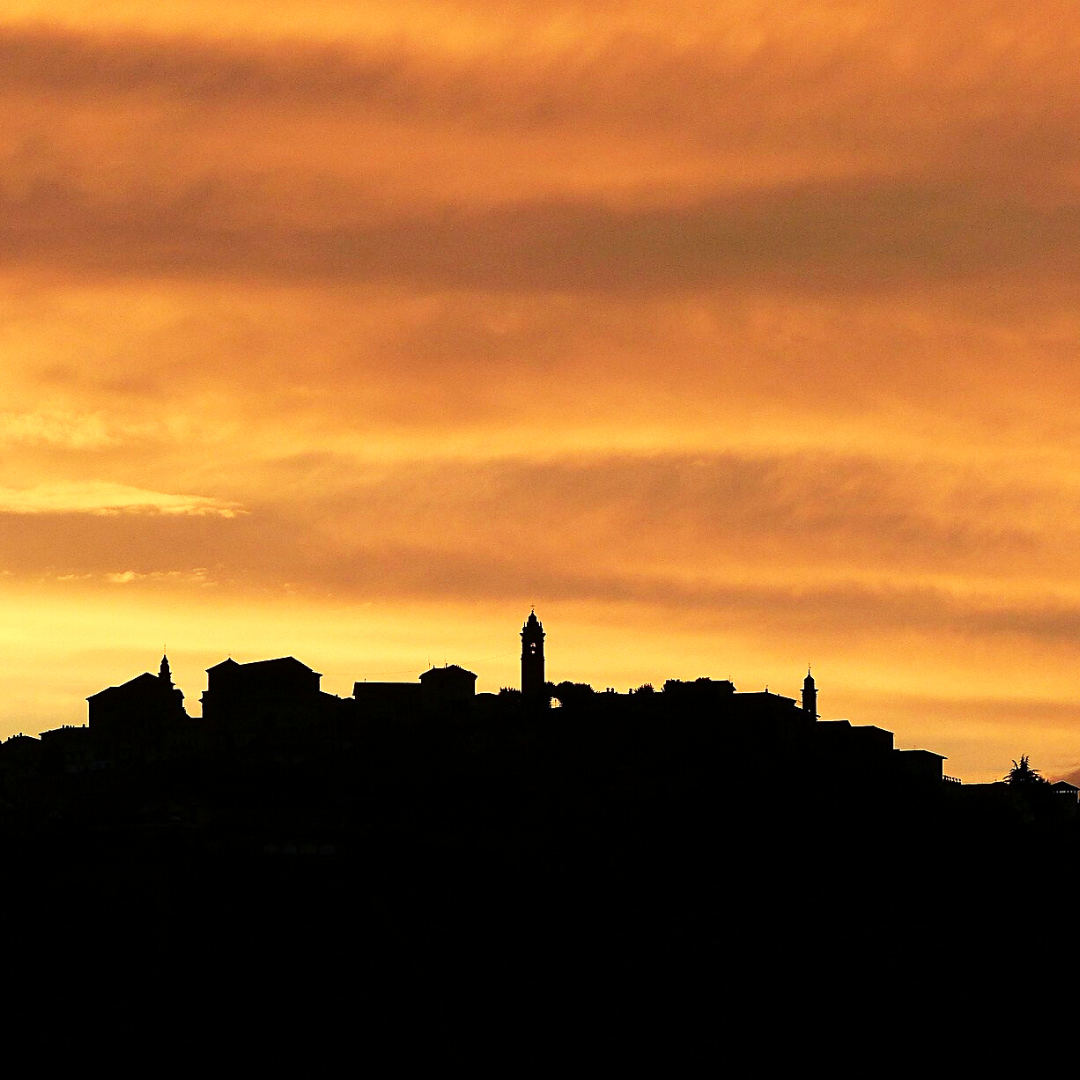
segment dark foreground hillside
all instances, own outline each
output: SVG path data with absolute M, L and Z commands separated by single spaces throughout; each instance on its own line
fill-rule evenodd
M 747 1025 L 782 1024 L 789 1037 L 817 1039 L 826 1023 L 865 1032 L 935 1023 L 977 1004 L 983 1018 L 1037 1007 L 1072 961 L 1080 834 L 1075 812 L 1018 792 L 993 802 L 966 798 L 958 785 L 926 785 L 869 769 L 771 729 L 669 701 L 608 710 L 599 696 L 558 710 L 531 713 L 516 700 L 486 714 L 410 718 L 357 724 L 347 740 L 281 732 L 240 745 L 222 741 L 160 762 L 7 787 L 2 836 L 7 971 L 32 1000 L 100 1024 L 271 1047 L 354 1039 L 453 1046 L 529 1030 L 549 1046 L 574 1033 L 623 1052 L 647 1035 L 678 1030 L 681 1041 L 749 1039 Z M 787 1052 L 766 1040 L 757 1053 Z

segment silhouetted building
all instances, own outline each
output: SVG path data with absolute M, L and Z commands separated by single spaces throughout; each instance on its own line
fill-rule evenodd
M 521 659 L 521 688 L 524 698 L 531 703 L 546 700 L 547 693 L 545 671 L 544 644 L 545 632 L 533 609 L 523 626 L 521 633 L 522 648 Z
M 323 715 L 340 700 L 322 692 L 320 686 L 321 675 L 292 656 L 241 664 L 229 658 L 207 670 L 208 687 L 202 696 L 203 719 L 212 723 L 224 723 L 236 729 L 247 729 L 251 732 L 306 723 Z
M 438 711 L 467 708 L 471 703 L 475 695 L 476 674 L 452 664 L 441 668 L 433 667 L 419 676 L 421 688 L 421 699 L 423 707 L 428 710 Z
M 670 679 L 665 682 L 662 689 L 668 700 L 677 700 L 686 702 L 723 704 L 728 702 L 735 693 L 735 686 L 730 680 L 714 680 L 705 676 L 692 681 Z
M 183 694 L 173 683 L 167 658 L 163 655 L 158 676 L 146 672 L 123 684 L 106 688 L 88 698 L 89 729 L 96 741 L 116 742 L 143 741 L 161 736 L 166 727 L 189 719 L 183 704 Z
M 21 733 L 10 737 L 0 745 L 0 806 L 13 791 L 19 791 L 25 788 L 33 789 L 38 785 L 42 767 L 41 746 L 40 740 Z
M 1062 800 L 1070 805 L 1077 804 L 1080 793 L 1080 788 L 1064 780 L 1052 784 L 1052 788 L 1055 794 L 1061 797 Z
M 21 763 L 30 762 L 37 762 L 39 749 L 41 744 L 39 739 L 20 733 L 6 738 L 1 747 L 3 760 L 8 763 L 15 762 Z
M 105 762 L 98 751 L 98 746 L 88 726 L 64 725 L 58 728 L 42 732 L 40 736 L 43 748 L 49 767 L 56 771 L 68 774 L 74 774 L 92 771 L 104 766 Z
M 418 682 L 356 682 L 352 691 L 357 715 L 361 718 L 389 718 L 406 719 L 415 717 L 420 711 L 431 712 L 469 709 L 475 700 L 476 675 L 455 664 L 448 664 L 441 667 L 433 667 L 420 675 Z
M 799 709 L 794 699 L 765 690 L 760 692 L 739 693 L 736 697 L 736 701 L 740 708 L 748 712 L 752 711 L 763 716 L 794 718 L 801 721 L 803 717 L 803 710 Z
M 927 784 L 941 784 L 943 779 L 943 762 L 947 757 L 924 749 L 894 750 L 894 758 L 902 775 L 908 779 Z
M 846 719 L 821 721 L 814 726 L 814 734 L 820 745 L 834 752 L 853 757 L 870 758 L 875 756 L 882 760 L 886 759 L 893 749 L 893 732 L 871 725 L 853 725 Z

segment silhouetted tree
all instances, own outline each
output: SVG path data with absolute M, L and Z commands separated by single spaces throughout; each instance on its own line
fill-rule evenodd
M 584 683 L 574 683 L 567 680 L 555 685 L 548 684 L 550 695 L 555 698 L 564 706 L 572 705 L 592 698 L 595 692 L 591 685 Z
M 1007 783 L 1017 785 L 1024 785 L 1031 786 L 1048 784 L 1048 781 L 1043 778 L 1037 769 L 1032 768 L 1029 763 L 1028 755 L 1022 755 L 1019 761 L 1013 760 L 1012 767 L 1003 779 Z

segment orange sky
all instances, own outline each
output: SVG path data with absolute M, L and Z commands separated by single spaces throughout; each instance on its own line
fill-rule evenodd
M 970 781 L 996 778 L 1022 753 L 1050 776 L 1080 768 L 1080 143 L 1080 8 L 1069 2 L 714 2 L 188 0 L 171 8 L 126 0 L 63 4 L 0 1 L 0 691 L 0 735 L 85 721 L 85 696 L 156 666 L 164 642 L 194 712 L 209 664 L 292 653 L 324 673 L 324 688 L 346 695 L 357 677 L 408 677 L 443 659 L 472 667 L 483 690 L 517 683 L 517 632 L 532 602 L 548 629 L 549 676 L 618 687 L 707 675 L 795 696 L 809 660 L 819 680 L 823 714 L 892 728 L 898 743 L 948 754 L 946 771 Z

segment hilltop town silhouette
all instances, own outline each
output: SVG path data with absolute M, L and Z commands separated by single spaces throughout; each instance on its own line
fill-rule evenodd
M 1070 925 L 1080 834 L 1076 787 L 1045 783 L 1024 757 L 1001 783 L 968 785 L 944 775 L 942 754 L 895 747 L 891 731 L 820 717 L 816 680 L 807 670 L 800 701 L 771 692 L 738 692 L 732 682 L 705 677 L 620 693 L 547 677 L 544 627 L 532 611 L 521 628 L 521 687 L 476 694 L 476 674 L 452 663 L 428 669 L 412 682 L 357 682 L 349 699 L 322 692 L 320 674 L 292 656 L 247 663 L 227 659 L 208 669 L 200 718 L 189 716 L 165 655 L 159 669 L 89 695 L 87 724 L 9 738 L 0 747 L 0 844 L 8 925 L 47 925 L 50 931 L 25 949 L 36 971 L 80 955 L 79 970 L 121 972 L 158 1002 L 200 1001 L 231 1008 L 235 995 L 273 1017 L 303 1008 L 338 1023 L 355 1014 L 384 1025 L 421 1022 L 432 1029 L 541 1016 L 556 1024 L 634 1024 L 663 1015 L 706 1023 L 720 992 L 776 995 L 775 972 L 827 973 L 848 1010 L 864 1002 L 855 988 L 873 986 L 894 1005 L 917 983 L 923 1006 L 942 989 L 926 977 L 944 947 L 967 964 L 967 980 L 998 963 L 986 938 L 1024 932 L 1027 948 L 1061 948 L 1061 928 Z M 144 994 L 129 995 L 125 1008 L 152 1011 Z M 347 994 L 333 989 L 347 972 Z
M 448 724 L 485 730 L 494 721 L 563 724 L 565 718 L 548 715 L 554 707 L 595 718 L 654 721 L 658 737 L 666 723 L 712 722 L 731 748 L 770 762 L 773 770 L 792 758 L 828 785 L 865 790 L 869 784 L 894 794 L 937 791 L 942 783 L 961 787 L 961 781 L 943 774 L 944 755 L 925 749 L 894 749 L 893 733 L 875 726 L 820 719 L 816 682 L 808 669 L 799 701 L 769 691 L 738 693 L 732 681 L 701 677 L 689 682 L 669 679 L 658 692 L 649 684 L 622 695 L 610 689 L 597 694 L 590 685 L 546 681 L 543 625 L 532 610 L 522 628 L 520 689 L 505 688 L 497 695 L 475 692 L 477 675 L 453 663 L 428 669 L 413 682 L 355 682 L 351 699 L 322 692 L 320 674 L 292 656 L 240 664 L 230 657 L 207 670 L 207 688 L 201 696 L 201 719 L 188 715 L 182 691 L 174 685 L 167 655 L 162 656 L 157 675 L 145 672 L 118 686 L 108 687 L 88 697 L 88 723 L 43 731 L 37 739 L 20 733 L 0 744 L 0 808 L 12 821 L 22 801 L 58 795 L 57 780 L 76 786 L 75 778 L 104 771 L 103 786 L 131 772 L 182 762 L 191 765 L 226 753 L 293 764 L 324 751 L 347 752 L 373 728 L 386 723 L 409 728 Z M 1064 780 L 1050 786 L 1061 812 L 1076 805 L 1080 789 Z M 975 787 L 984 798 L 988 787 L 1007 795 L 1004 784 L 965 786 L 965 797 Z M 183 811 L 169 815 L 159 806 L 162 821 L 183 820 Z

